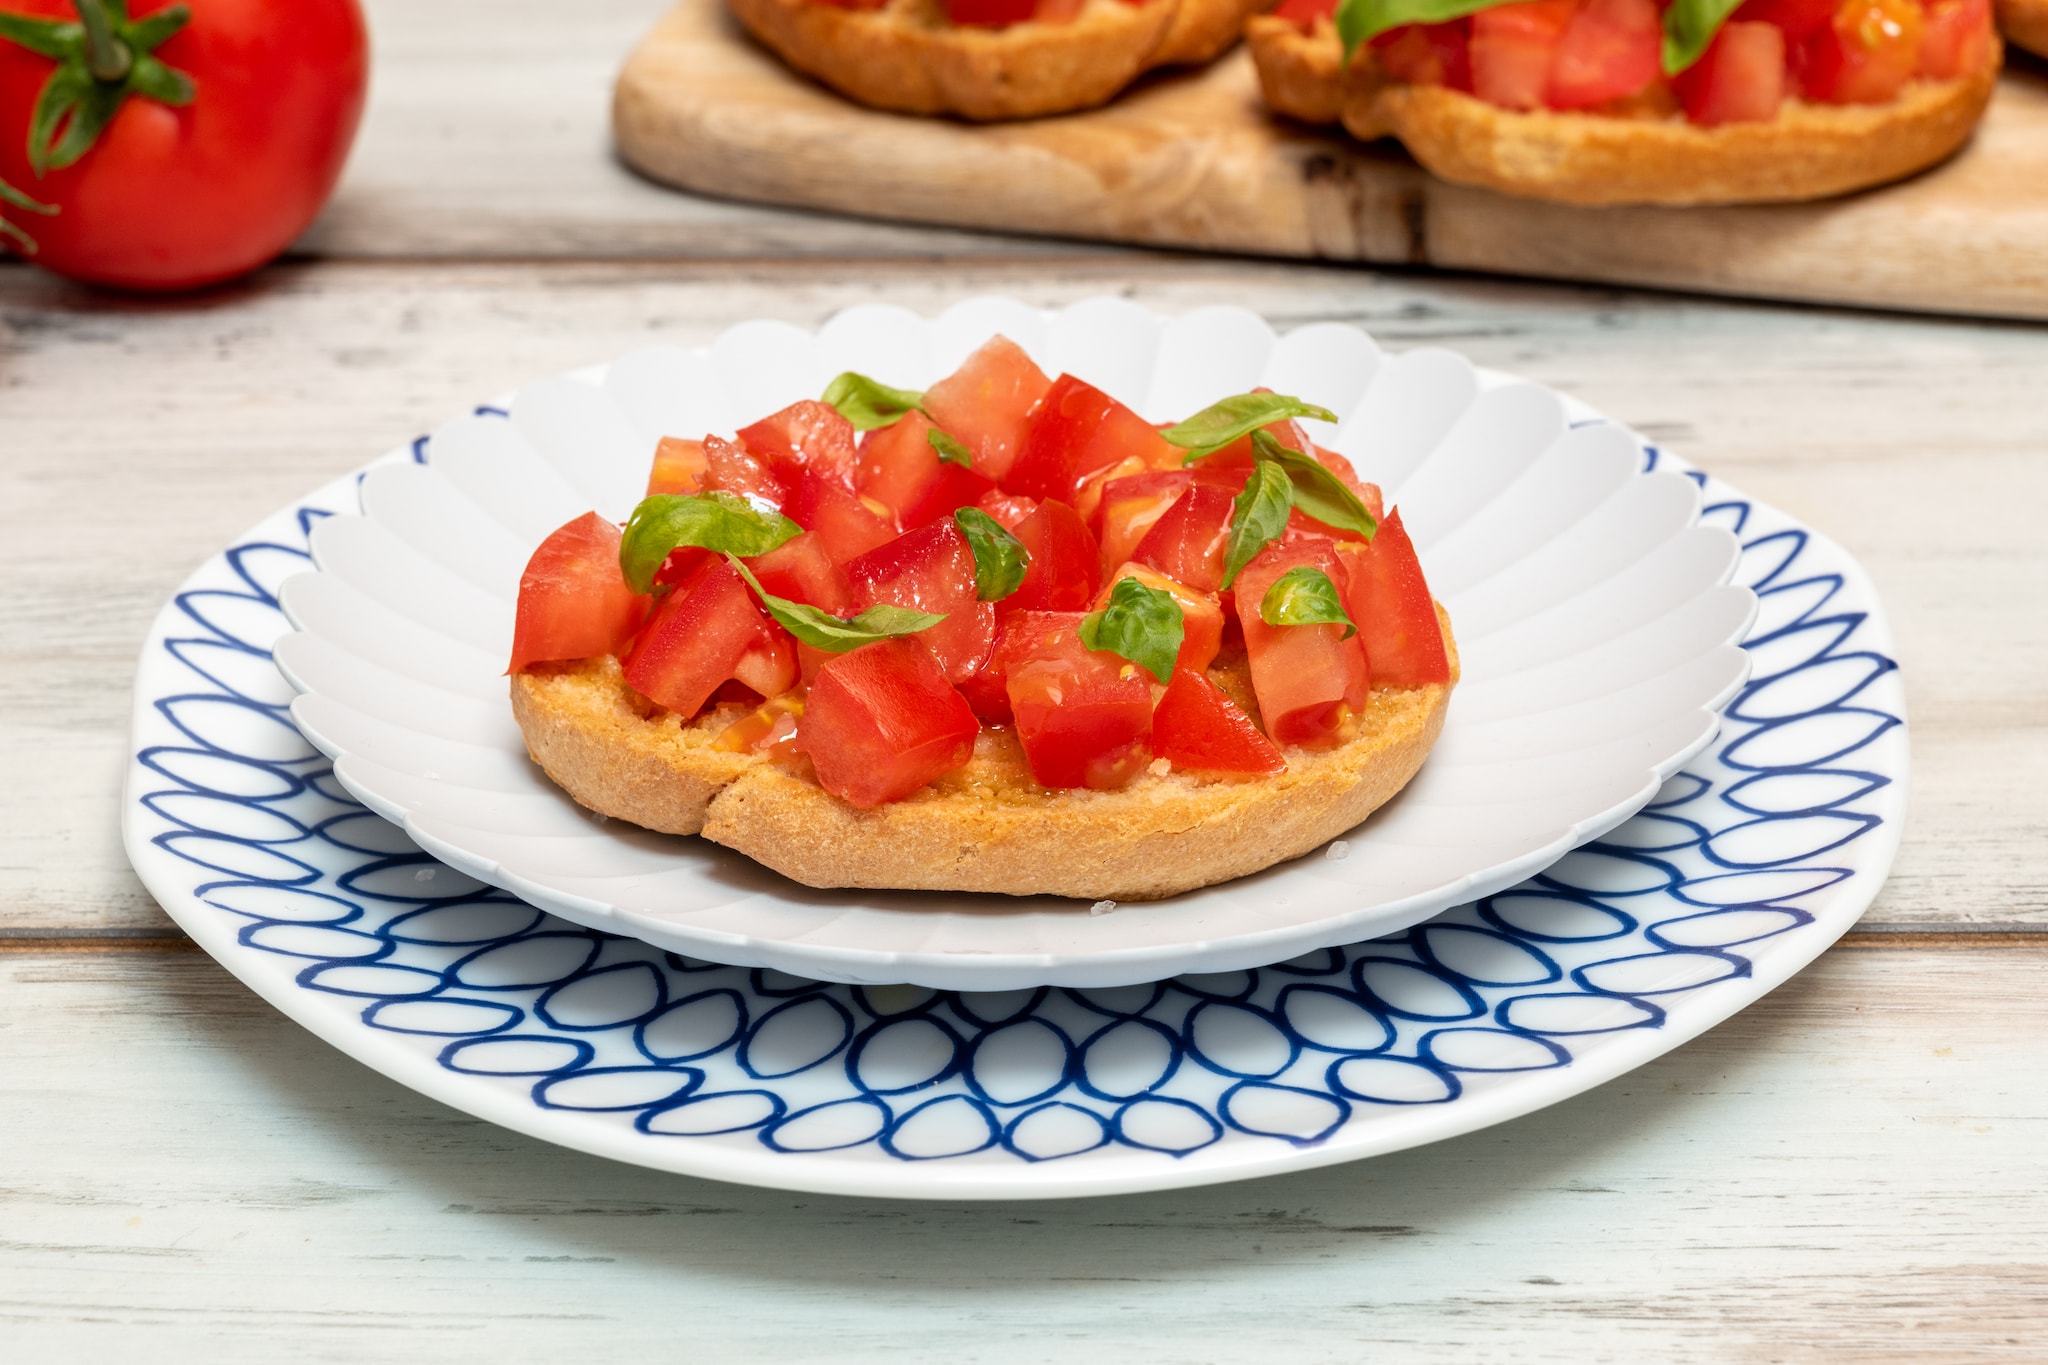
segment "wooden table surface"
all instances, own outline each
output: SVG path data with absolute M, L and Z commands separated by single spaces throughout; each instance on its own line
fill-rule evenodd
M 244 284 L 177 302 L 112 298 L 0 266 L 0 835 L 0 1360 L 812 1358 L 970 1361 L 1084 1359 L 1976 1360 L 2048 1357 L 2048 438 L 2048 329 L 1434 276 L 1276 265 L 857 223 L 686 198 L 637 181 L 610 158 L 604 124 L 610 73 L 665 1 L 372 0 L 377 80 L 364 133 L 339 196 L 294 257 Z M 447 1110 L 353 1063 L 279 1016 L 184 941 L 129 870 L 117 837 L 131 673 L 149 619 L 185 573 L 262 515 L 494 391 L 655 340 L 697 342 L 754 315 L 815 324 L 843 305 L 877 298 L 929 311 L 980 291 L 1054 303 L 1109 290 L 1163 309 L 1236 302 L 1286 325 L 1327 317 L 1362 323 L 1394 347 L 1433 341 L 1576 393 L 1847 544 L 1873 572 L 1890 610 L 1912 708 L 1914 813 L 1893 878 L 1857 933 L 1757 1006 L 1653 1065 L 1541 1114 L 1444 1144 L 1344 1167 L 1207 1189 L 1053 1205 L 952 1207 L 780 1194 L 652 1173 L 549 1147 Z

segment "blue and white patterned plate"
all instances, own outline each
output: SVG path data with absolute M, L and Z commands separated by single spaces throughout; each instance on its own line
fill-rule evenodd
M 295 730 L 270 647 L 287 630 L 278 587 L 307 567 L 310 528 L 355 506 L 357 474 L 270 518 L 195 573 L 155 622 L 139 671 L 123 836 L 139 874 L 169 912 L 205 949 L 294 1019 L 367 1065 L 462 1110 L 552 1142 L 651 1167 L 788 1189 L 933 1198 L 1055 1197 L 1202 1184 L 1354 1159 L 1464 1133 L 1578 1094 L 1695 1036 L 1792 975 L 1850 927 L 1879 890 L 1896 849 L 1908 775 L 1902 693 L 1874 590 L 1847 553 L 1788 518 L 1690 470 L 1706 493 L 1705 521 L 1734 533 L 1762 610 L 1744 645 L 1754 665 L 1718 736 L 1636 816 L 1527 881 L 1392 936 L 1268 966 L 1110 989 L 1038 988 L 996 993 L 840 985 L 693 960 L 556 919 L 433 860 L 335 783 L 329 762 Z

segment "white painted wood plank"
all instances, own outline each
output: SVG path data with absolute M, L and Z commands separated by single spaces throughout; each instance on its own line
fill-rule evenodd
M 1119 289 L 1165 310 L 1228 301 L 1259 309 L 1283 327 L 1330 317 L 1362 323 L 1396 346 L 1438 342 L 1576 393 L 1848 544 L 1876 574 L 1897 631 L 1915 724 L 1915 814 L 1894 879 L 1867 919 L 1891 924 L 2048 924 L 2048 697 L 2048 558 L 2037 525 L 2048 491 L 2048 332 L 2012 326 L 1732 305 L 1660 296 L 1442 281 L 1217 261 L 973 268 L 869 267 L 853 281 L 835 264 L 731 271 L 626 265 L 317 267 L 280 269 L 194 309 L 132 305 L 73 292 L 20 268 L 0 269 L 0 545 L 0 635 L 12 666 L 0 674 L 0 750 L 15 778 L 0 794 L 0 929 L 169 929 L 119 854 L 115 824 L 134 654 L 155 610 L 194 565 L 274 508 L 501 389 L 656 341 L 699 342 L 743 318 L 768 314 L 811 326 L 851 303 L 884 298 L 931 312 L 974 292 L 1007 292 L 1048 303 Z
M 1455 1141 L 1357 1164 L 1231 1186 L 1051 1205 L 938 1206 L 781 1194 L 656 1174 L 549 1147 L 453 1113 L 358 1066 L 286 1022 L 196 952 L 0 957 L 0 1036 L 7 1039 L 10 1103 L 0 1109 L 0 1352 L 15 1360 L 263 1361 L 631 1358 L 1035 1361 L 1043 1359 L 1689 1361 L 2036 1359 L 2048 1333 L 2048 1194 L 2043 1193 L 2048 951 L 2022 950 L 1838 950 L 1763 1002 L 1675 1054 L 1563 1106 Z

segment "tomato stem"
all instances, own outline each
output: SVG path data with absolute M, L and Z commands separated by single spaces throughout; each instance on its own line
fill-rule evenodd
M 103 0 L 73 0 L 83 28 L 85 66 L 95 79 L 102 82 L 119 82 L 125 80 L 134 64 L 134 54 L 127 44 L 118 36 Z

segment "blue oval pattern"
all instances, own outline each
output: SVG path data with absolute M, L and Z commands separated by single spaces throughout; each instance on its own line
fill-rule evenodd
M 665 1141 L 718 1141 L 789 1153 L 856 1150 L 883 1161 L 1062 1161 L 1113 1146 L 1180 1157 L 1228 1139 L 1310 1146 L 1390 1108 L 1455 1103 L 1465 1089 L 1564 1066 L 1602 1035 L 1663 1027 L 1665 1001 L 1750 974 L 1749 945 L 1808 930 L 1814 899 L 1851 875 L 1843 853 L 1882 823 L 1877 804 L 1896 772 L 1895 664 L 1879 652 L 1843 578 L 1800 530 L 1715 487 L 1705 517 L 1743 540 L 1739 578 L 1761 592 L 1752 679 L 1732 705 L 1716 747 L 1666 782 L 1644 813 L 1525 883 L 1376 943 L 1317 951 L 1271 967 L 1125 987 L 956 994 L 900 987 L 847 987 L 686 959 L 563 923 L 434 861 L 351 799 L 289 722 L 268 649 L 286 627 L 276 587 L 309 562 L 303 538 L 326 510 L 299 508 L 295 530 L 229 550 L 177 602 L 176 637 L 162 642 L 180 681 L 152 699 L 162 734 L 137 754 L 137 797 L 158 822 L 153 841 L 191 867 L 194 895 L 307 989 L 468 1081 Z

